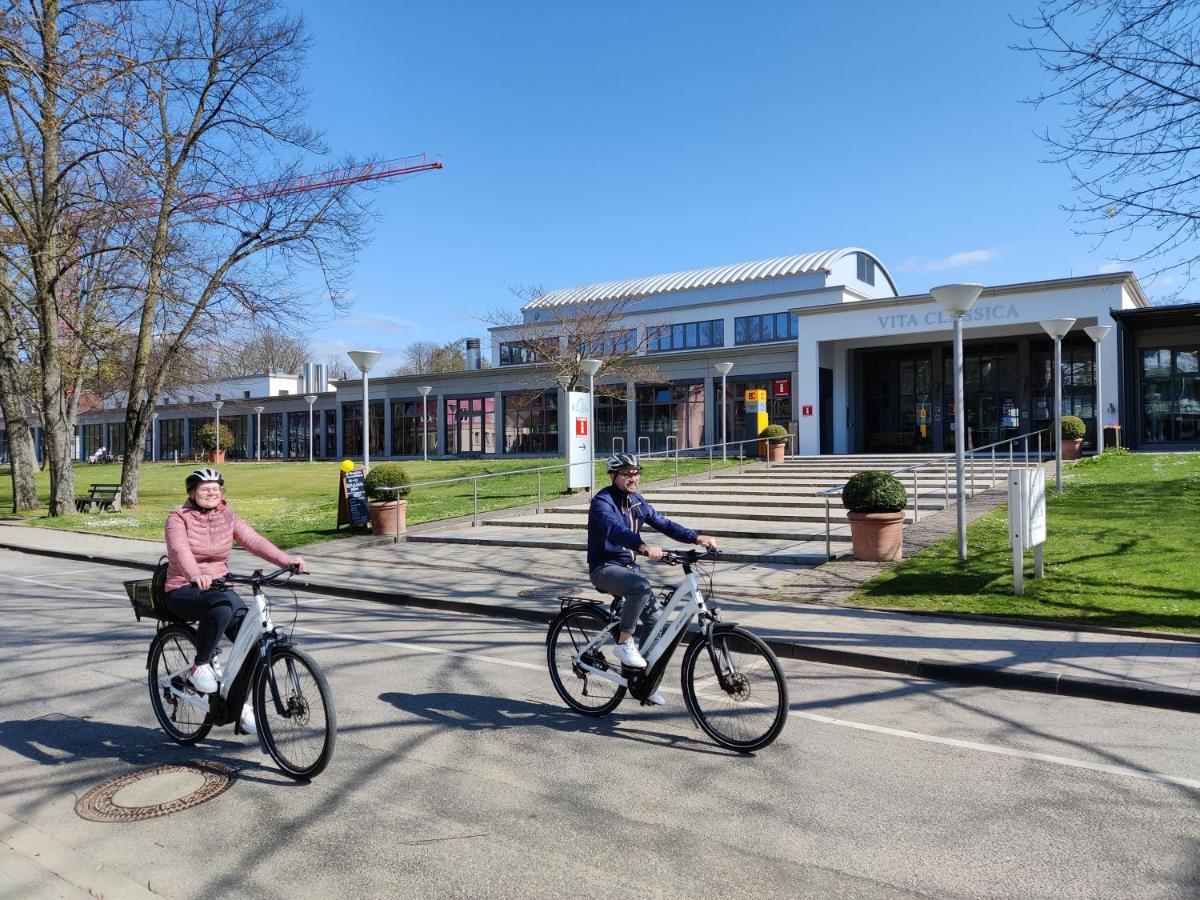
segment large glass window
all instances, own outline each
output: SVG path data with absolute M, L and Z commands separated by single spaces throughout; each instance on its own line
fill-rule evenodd
M 500 366 L 535 363 L 541 361 L 541 357 L 526 342 L 502 342 L 499 347 Z
M 727 441 L 731 442 L 743 440 L 745 427 L 745 390 L 762 390 L 767 392 L 768 403 L 767 408 L 769 422 L 789 429 L 792 416 L 791 377 L 782 376 L 748 380 L 728 380 L 729 399 L 726 405 Z M 716 407 L 712 442 L 719 442 L 721 438 L 721 380 L 714 378 L 714 396 Z
M 103 430 L 104 426 L 101 424 L 89 424 L 82 427 L 83 445 L 83 456 L 85 460 L 95 454 L 103 444 Z
M 557 390 L 506 393 L 503 398 L 504 414 L 505 453 L 557 453 L 559 448 Z
M 424 406 L 421 399 L 392 401 L 392 455 L 408 455 L 421 456 L 424 452 L 421 429 Z M 429 455 L 435 455 L 438 450 L 437 406 L 436 397 L 427 402 L 428 418 L 425 424 Z
M 1142 437 L 1144 442 L 1200 442 L 1200 346 L 1144 349 L 1140 352 L 1142 405 Z
M 1084 420 L 1086 428 L 1085 442 L 1094 443 L 1096 422 L 1094 368 L 1094 344 L 1089 343 L 1062 343 L 1062 415 L 1074 415 Z M 1032 368 L 1031 379 L 1031 419 L 1034 429 L 1053 428 L 1054 418 L 1053 343 L 1037 342 L 1031 346 L 1030 359 Z
M 287 453 L 289 458 L 298 459 L 307 459 L 309 446 L 308 439 L 308 414 L 307 410 L 303 412 L 292 412 L 286 413 L 288 438 L 287 439 Z
M 651 452 L 667 449 L 667 437 L 673 435 L 677 437 L 679 450 L 704 444 L 704 385 L 699 383 L 653 386 L 640 386 L 636 388 L 637 418 L 637 438 L 649 437 Z
M 795 340 L 798 335 L 797 317 L 787 311 L 778 313 L 735 318 L 735 344 L 748 344 L 787 340 Z
M 637 345 L 637 333 L 634 329 L 605 332 L 574 343 L 573 347 L 579 352 L 582 357 L 601 358 L 627 355 L 636 351 Z
M 337 422 L 337 413 L 336 409 L 326 409 L 323 414 L 325 425 L 325 456 L 332 459 L 338 457 Z
M 228 458 L 246 459 L 248 455 L 248 430 L 246 426 L 246 417 L 242 415 L 235 415 L 222 418 L 222 425 L 230 427 L 233 437 L 233 443 L 227 448 Z
M 714 319 L 685 323 L 648 326 L 647 344 L 649 352 L 659 352 L 710 347 L 719 347 L 724 345 L 723 319 Z
M 183 441 L 184 419 L 174 419 L 164 420 L 160 419 L 158 423 L 160 431 L 159 444 L 159 453 L 161 459 L 173 458 L 176 452 L 185 453 Z
M 214 418 L 210 417 L 193 417 L 188 419 L 188 433 L 189 441 L 188 452 L 192 454 L 197 454 L 203 452 L 199 434 L 202 427 L 206 424 L 215 422 Z
M 597 394 L 595 401 L 595 441 L 595 451 L 597 455 L 606 455 L 616 452 L 616 448 L 637 449 L 626 447 L 628 411 L 627 399 L 623 392 L 615 395 Z M 621 439 L 614 444 L 615 437 Z
M 484 397 L 450 398 L 445 401 L 446 447 L 449 454 L 460 454 L 495 453 L 495 408 L 494 399 L 491 395 Z
M 362 402 L 342 403 L 343 425 L 343 455 L 348 457 L 362 455 Z M 383 401 L 369 401 L 370 419 L 370 454 L 377 456 L 383 456 L 385 448 L 384 405 Z
M 282 413 L 266 413 L 261 416 L 262 427 L 261 444 L 261 458 L 266 459 L 278 459 L 283 458 L 284 426 Z
M 1021 392 L 1018 349 L 1016 344 L 972 344 L 966 346 L 963 353 L 965 414 L 968 449 L 982 447 L 1021 433 Z M 946 447 L 954 447 L 953 357 L 945 353 L 943 360 L 943 418 L 943 440 Z

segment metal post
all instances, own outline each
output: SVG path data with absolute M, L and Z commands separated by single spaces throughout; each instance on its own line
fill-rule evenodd
M 589 472 L 588 487 L 589 493 L 594 495 L 595 489 L 594 483 L 595 477 L 595 443 L 596 435 L 594 425 L 594 413 L 595 409 L 594 396 L 594 373 L 589 375 L 589 412 L 587 424 L 589 437 Z
M 542 470 L 540 466 L 537 471 L 537 513 L 542 514 Z
M 1061 338 L 1055 338 L 1054 344 L 1055 394 L 1055 430 L 1054 434 L 1055 450 L 1056 493 L 1061 496 L 1063 492 L 1062 479 L 1062 440 L 1061 435 L 1062 401 L 1061 345 Z
M 913 505 L 913 523 L 916 524 L 919 520 L 919 493 L 918 474 L 916 468 L 912 472 L 914 498 Z
M 473 487 L 473 520 L 472 524 L 475 528 L 478 524 L 478 477 L 472 479 Z
M 428 394 L 426 393 L 422 397 L 423 403 L 422 429 L 423 461 L 428 462 L 427 444 L 428 430 L 428 423 L 427 406 Z
M 949 505 L 949 462 L 947 459 L 944 463 L 944 499 L 943 510 L 947 509 Z
M 710 444 L 708 449 L 709 461 L 709 476 L 711 481 L 713 475 L 713 462 L 714 464 L 712 447 Z
M 727 411 L 728 407 L 726 386 L 727 384 L 727 373 L 722 372 L 722 453 L 723 463 L 726 459 L 727 437 Z
M 1011 439 L 1008 443 L 1009 449 L 1009 471 L 1011 471 L 1014 465 L 1014 443 Z
M 399 543 L 401 499 L 400 494 L 401 488 L 397 485 L 395 498 L 396 506 L 396 525 L 393 543 Z M 311 447 L 311 427 L 310 429 L 310 449 Z
M 362 371 L 363 377 L 363 427 L 362 431 L 364 468 L 364 473 L 369 472 L 369 415 L 368 392 L 368 373 L 365 369 Z
M 1023 440 L 1024 440 L 1024 465 L 1027 469 L 1029 465 L 1029 442 L 1028 435 L 1026 435 Z
M 994 487 L 996 480 L 996 448 L 994 444 L 991 451 L 991 459 L 992 467 L 991 482 Z
M 966 501 L 964 481 L 965 427 L 963 368 L 963 316 L 959 315 L 954 317 L 953 343 L 953 360 L 955 403 L 955 445 L 957 496 L 957 528 L 958 558 L 962 561 L 967 560 L 966 515 Z
M 1042 436 L 1042 430 L 1037 431 L 1037 461 L 1039 466 L 1041 466 L 1043 459 L 1041 434 Z
M 827 493 L 825 496 L 825 536 L 826 554 L 827 560 L 832 559 L 831 550 L 831 538 L 830 533 L 831 529 L 830 512 L 830 498 Z
M 972 452 L 970 466 L 970 486 L 968 490 L 967 497 L 974 497 L 975 487 L 976 469 L 975 464 L 976 458 L 973 450 Z
M 1104 453 L 1104 437 L 1102 391 L 1101 386 L 1101 340 L 1095 340 L 1095 369 L 1094 374 L 1096 398 L 1095 403 L 1096 438 L 1097 456 Z

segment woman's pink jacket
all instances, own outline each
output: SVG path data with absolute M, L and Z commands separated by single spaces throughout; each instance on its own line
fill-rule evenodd
M 235 539 L 243 549 L 281 567 L 289 564 L 292 557 L 260 535 L 235 513 L 224 499 L 212 510 L 200 509 L 190 500 L 170 511 L 166 524 L 166 543 L 169 563 L 165 590 L 170 592 L 191 582 L 202 574 L 217 578 L 228 574 L 227 560 Z

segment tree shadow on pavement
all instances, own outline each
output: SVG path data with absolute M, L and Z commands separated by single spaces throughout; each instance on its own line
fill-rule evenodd
M 636 728 L 629 720 L 587 717 L 549 704 L 492 696 L 449 693 L 408 694 L 397 692 L 386 692 L 379 695 L 379 699 L 430 723 L 459 730 L 495 730 L 519 727 L 541 727 L 563 732 L 575 732 L 634 741 L 700 753 L 724 756 L 739 756 L 707 742 L 682 735 Z M 645 718 L 668 718 L 673 713 L 647 713 Z

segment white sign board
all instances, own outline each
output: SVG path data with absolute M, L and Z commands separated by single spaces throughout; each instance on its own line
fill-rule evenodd
M 1032 548 L 1035 554 L 1035 577 L 1043 578 L 1043 546 L 1046 540 L 1046 506 L 1045 473 L 1041 468 L 1028 469 L 1014 469 L 1009 472 L 1009 510 L 1010 544 L 1013 556 L 1014 595 L 1023 595 L 1024 565 L 1024 550 Z
M 1030 549 L 1046 542 L 1046 507 L 1045 472 L 1040 468 L 1011 470 L 1009 474 L 1009 511 L 1010 539 L 1013 546 Z
M 590 466 L 593 431 L 591 419 L 591 395 L 585 392 L 570 392 L 568 396 L 567 411 L 567 440 L 568 488 L 586 488 L 591 487 Z

